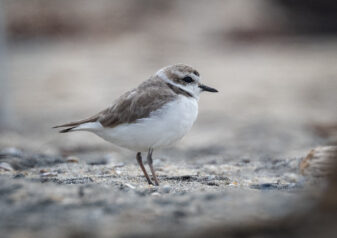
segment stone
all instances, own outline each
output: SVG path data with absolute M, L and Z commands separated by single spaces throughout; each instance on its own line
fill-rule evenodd
M 70 156 L 66 158 L 66 162 L 69 163 L 78 163 L 79 162 L 79 158 L 78 158 L 74 156 Z
M 165 193 L 169 193 L 171 190 L 171 186 L 169 185 L 165 185 L 161 187 L 161 192 Z
M 14 170 L 10 164 L 5 162 L 1 162 L 0 165 L 0 170 L 9 171 L 13 171 Z

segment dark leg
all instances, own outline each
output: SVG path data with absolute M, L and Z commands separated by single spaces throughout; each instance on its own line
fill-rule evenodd
M 153 184 L 148 175 L 142 162 L 142 159 L 141 152 L 138 152 L 136 156 L 137 160 L 137 161 L 143 172 L 148 182 L 148 183 L 153 185 Z
M 159 183 L 155 173 L 155 171 L 152 164 L 153 164 L 152 154 L 153 150 L 153 149 L 150 148 L 148 152 L 147 159 L 147 161 L 149 165 L 153 178 L 155 182 L 155 185 L 158 186 L 159 186 Z

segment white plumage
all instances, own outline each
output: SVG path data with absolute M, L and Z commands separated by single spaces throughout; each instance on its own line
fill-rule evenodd
M 198 104 L 197 99 L 180 95 L 176 100 L 168 103 L 161 108 L 151 113 L 150 117 L 139 119 L 135 122 L 130 124 L 123 124 L 113 128 L 103 128 L 99 122 L 82 124 L 81 126 L 74 129 L 74 131 L 79 130 L 83 130 L 92 132 L 104 139 L 116 145 L 138 152 L 147 152 L 149 148 L 156 149 L 170 146 L 171 145 L 180 139 L 190 130 L 196 119 L 198 114 Z

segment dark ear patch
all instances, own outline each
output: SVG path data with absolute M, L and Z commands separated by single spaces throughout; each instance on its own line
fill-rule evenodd
M 194 70 L 193 73 L 194 74 L 199 77 L 200 75 L 198 71 Z

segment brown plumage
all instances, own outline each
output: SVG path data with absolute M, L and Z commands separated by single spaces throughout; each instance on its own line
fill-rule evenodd
M 137 88 L 127 92 L 117 99 L 114 105 L 104 110 L 93 116 L 83 120 L 77 121 L 55 126 L 52 128 L 68 127 L 68 128 L 61 130 L 60 133 L 70 132 L 71 130 L 84 123 L 99 121 L 103 127 L 112 128 L 124 123 L 132 123 L 139 119 L 148 117 L 152 111 L 154 111 L 160 108 L 165 104 L 175 99 L 180 94 L 190 97 L 193 95 L 177 87 L 168 84 L 161 80 L 159 80 L 154 77 L 144 82 Z
M 189 84 L 185 82 L 181 79 L 184 79 L 180 76 L 182 75 L 175 74 L 177 73 L 174 71 L 166 71 L 165 73 L 166 75 L 172 82 L 177 83 L 182 85 L 186 85 Z M 184 72 L 184 74 L 194 74 L 199 77 L 200 76 L 199 72 L 195 70 L 191 67 L 186 65 L 180 64 L 182 65 L 176 65 L 176 71 L 180 72 Z

